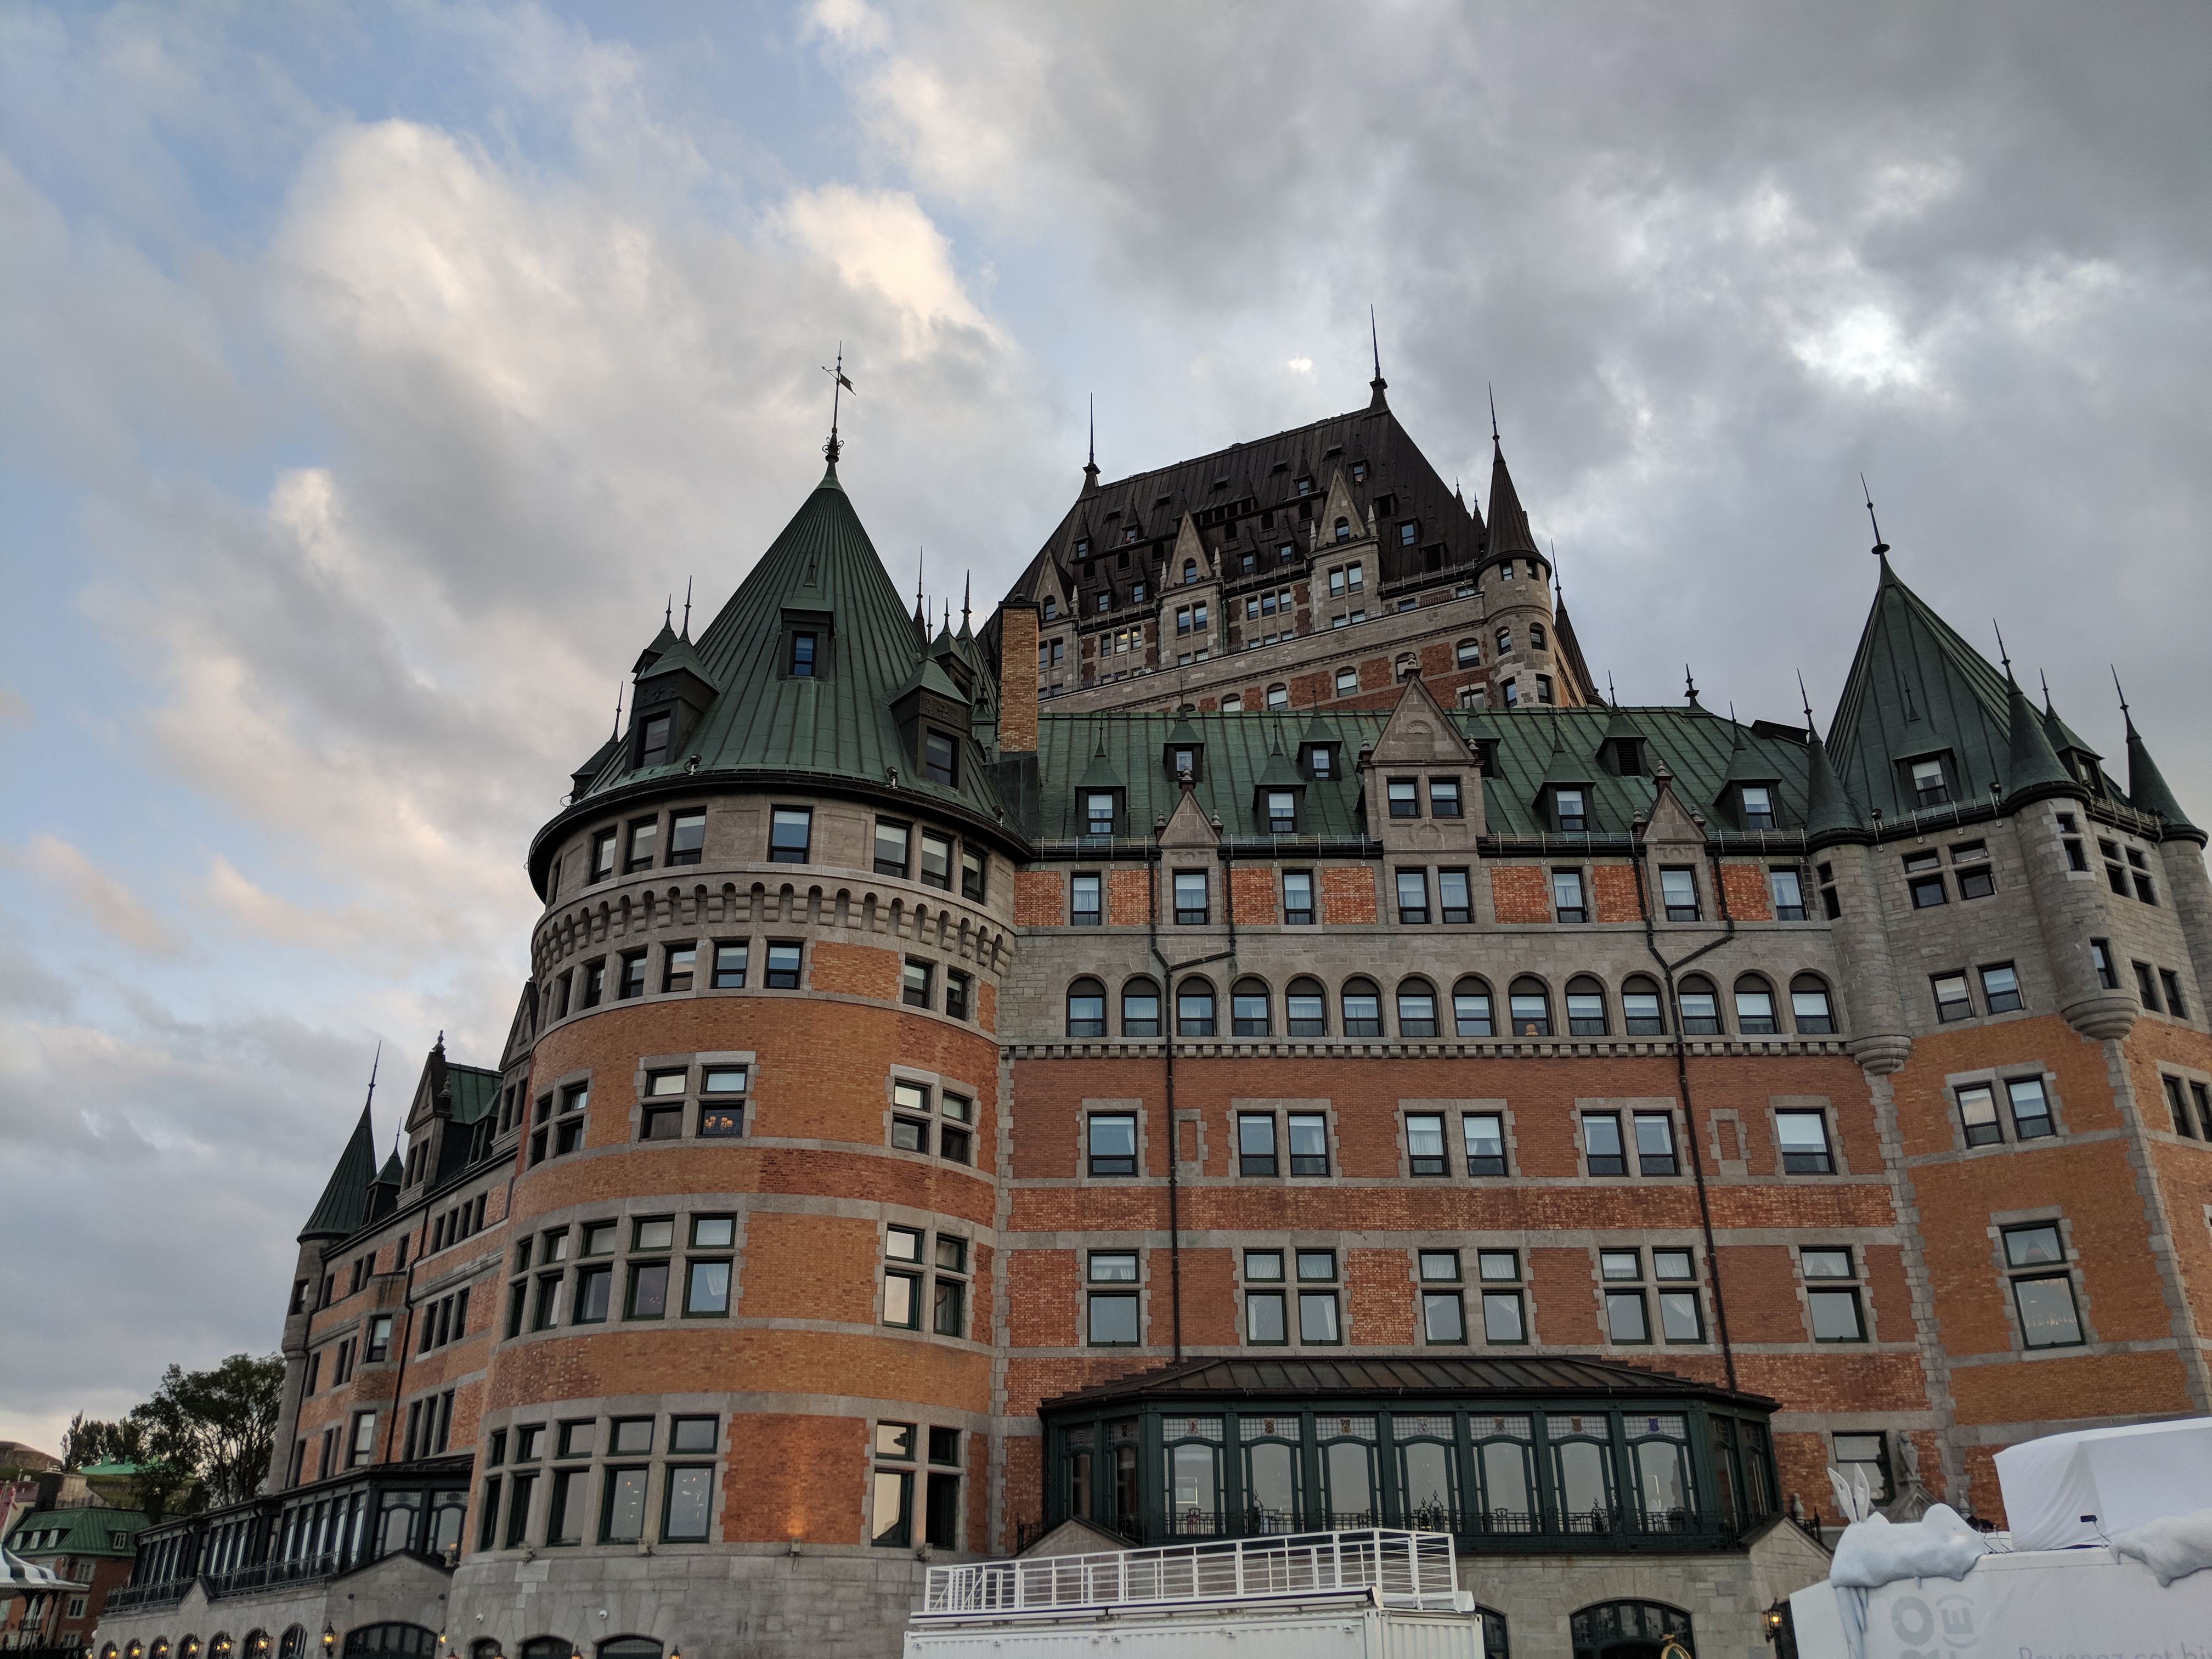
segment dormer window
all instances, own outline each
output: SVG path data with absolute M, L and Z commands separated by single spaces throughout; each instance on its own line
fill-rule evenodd
M 1358 483 L 1364 482 L 1367 477 L 1367 464 L 1364 461 L 1354 461 L 1351 469 L 1351 475 L 1353 482 Z
M 1638 775 L 1643 773 L 1640 739 L 1632 737 L 1616 737 L 1609 741 L 1614 773 L 1619 775 Z
M 1327 781 L 1334 776 L 1332 746 L 1324 743 L 1308 745 L 1306 750 L 1306 771 L 1309 777 L 1316 781 Z
M 1186 773 L 1195 778 L 1198 771 L 1199 749 L 1193 745 L 1178 745 L 1171 748 L 1170 753 L 1170 769 L 1171 774 L 1178 777 Z
M 1057 601 L 1054 596 L 1048 595 L 1043 601 L 1042 616 L 1044 620 L 1050 621 L 1057 618 Z
M 1079 557 L 1089 555 L 1090 550 L 1090 542 L 1086 538 L 1077 541 L 1074 546 L 1074 554 Z
M 1097 599 L 1097 611 L 1100 613 L 1106 613 L 1112 606 L 1112 594 L 1110 587 L 1099 591 Z
M 1185 585 L 1194 585 L 1198 580 L 1198 568 L 1195 560 L 1187 558 L 1182 568 L 1182 581 Z
M 1297 495 L 1301 497 L 1310 495 L 1314 489 L 1314 479 L 1310 474 L 1297 479 L 1296 485 Z
M 1747 830 L 1768 830 L 1777 827 L 1771 788 L 1763 785 L 1745 785 L 1741 787 L 1741 804 L 1743 824 Z
M 1946 755 L 1940 754 L 1909 759 L 1902 763 L 1905 782 L 1916 806 L 1924 808 L 1949 803 L 1954 798 L 1954 782 Z
M 1418 521 L 1409 520 L 1400 524 L 1398 527 L 1400 546 L 1409 548 L 1414 546 L 1418 540 Z
M 648 716 L 642 723 L 638 764 L 642 769 L 667 763 L 672 727 L 672 715 L 666 712 Z
M 1269 791 L 1266 797 L 1267 830 L 1272 835 L 1289 835 L 1296 832 L 1297 803 L 1295 791 Z
M 1562 833 L 1579 833 L 1588 830 L 1586 793 L 1580 787 L 1555 787 L 1553 793 L 1553 812 L 1556 829 Z
M 1143 604 L 1146 597 L 1146 585 L 1143 580 L 1138 580 L 1133 584 L 1131 593 L 1131 603 L 1135 604 Z
M 1110 837 L 1114 834 L 1116 818 L 1116 794 L 1111 791 L 1086 792 L 1085 798 L 1085 834 L 1096 837 Z
M 953 735 L 932 728 L 925 730 L 923 746 L 923 773 L 927 781 L 948 787 L 955 787 L 957 749 Z
M 1132 525 L 1125 529 L 1123 538 L 1125 544 L 1133 544 L 1139 539 L 1139 531 L 1138 526 Z
M 1334 528 L 1334 539 L 1340 543 L 1349 541 L 1352 536 L 1351 526 L 1345 517 L 1340 517 L 1335 520 Z
M 792 635 L 788 672 L 793 678 L 813 678 L 816 672 L 817 659 L 818 636 L 812 632 L 797 632 Z

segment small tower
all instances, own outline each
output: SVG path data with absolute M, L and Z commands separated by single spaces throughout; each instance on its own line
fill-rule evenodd
M 1486 611 L 1484 651 L 1490 665 L 1490 701 L 1493 706 L 1514 708 L 1564 704 L 1579 701 L 1560 670 L 1550 583 L 1551 565 L 1535 546 L 1494 428 L 1493 469 L 1488 513 L 1490 535 L 1475 575 Z

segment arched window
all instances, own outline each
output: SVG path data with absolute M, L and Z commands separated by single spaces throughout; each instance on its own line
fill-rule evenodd
M 307 1649 L 307 1635 L 304 1626 L 296 1624 L 288 1627 L 283 1632 L 279 1643 L 278 1659 L 301 1659 Z
M 1478 977 L 1466 976 L 1455 982 L 1453 993 L 1455 1030 L 1457 1036 L 1488 1037 L 1495 1035 L 1492 995 L 1488 984 Z
M 1285 994 L 1286 1024 L 1288 1035 L 1293 1037 L 1316 1037 L 1328 1036 L 1325 989 L 1318 980 L 1303 976 L 1291 981 Z
M 1778 1030 L 1771 987 L 1766 980 L 1756 974 L 1740 976 L 1734 989 L 1738 1031 L 1743 1035 L 1775 1034 Z
M 501 1659 L 501 1648 L 499 1641 L 492 1637 L 477 1639 L 471 1646 L 471 1659 Z
M 1796 975 L 1790 981 L 1792 1012 L 1796 1030 L 1801 1035 L 1832 1034 L 1837 1030 L 1828 988 L 1819 976 L 1808 973 Z
M 1085 977 L 1073 981 L 1067 992 L 1066 1034 L 1071 1037 L 1099 1037 L 1105 1036 L 1105 994 L 1103 986 L 1096 979 Z
M 1529 643 L 1531 650 L 1542 650 L 1546 648 L 1546 634 L 1544 627 L 1540 623 L 1532 622 L 1529 625 Z
M 1481 1621 L 1484 1653 L 1484 1659 L 1511 1659 L 1505 1614 L 1487 1607 L 1478 1607 L 1477 1613 Z
M 1427 979 L 1416 977 L 1401 981 L 1396 993 L 1399 1033 L 1402 1037 L 1432 1037 L 1438 1035 L 1436 994 L 1432 985 Z
M 118 1650 L 116 1644 L 112 1642 L 104 1646 L 101 1651 L 101 1659 L 117 1659 Z
M 1255 978 L 1247 977 L 1237 981 L 1231 990 L 1232 1034 L 1240 1036 L 1265 1036 L 1272 1034 L 1269 991 L 1265 983 Z
M 520 1650 L 520 1659 L 568 1659 L 577 1650 L 564 1638 L 550 1636 L 532 1638 L 524 1643 Z
M 1479 640 L 1469 638 L 1459 641 L 1455 647 L 1455 661 L 1458 667 L 1463 670 L 1476 667 L 1481 663 Z
M 196 1634 L 187 1633 L 179 1641 L 177 1650 L 181 1659 L 198 1659 L 202 1650 L 201 1643 Z
M 437 1633 L 420 1626 L 398 1622 L 386 1622 L 355 1627 L 346 1632 L 343 1646 L 347 1659 L 359 1659 L 362 1656 L 394 1656 L 398 1659 L 437 1659 Z
M 1242 695 L 1231 693 L 1223 696 L 1220 707 L 1222 713 L 1235 713 L 1242 711 Z
M 1373 981 L 1364 977 L 1356 977 L 1346 981 L 1341 989 L 1342 1029 L 1346 1036 L 1378 1036 L 1382 1034 L 1379 992 Z
M 166 1638 L 157 1637 L 154 1641 L 150 1649 L 151 1659 L 168 1659 L 170 1646 Z
M 1176 988 L 1176 1033 L 1183 1036 L 1211 1036 L 1216 1034 L 1215 992 L 1210 981 L 1199 976 L 1182 980 Z
M 631 1635 L 609 1638 L 599 1643 L 598 1652 L 599 1659 L 660 1659 L 663 1650 L 661 1643 L 647 1637 Z
M 1616 1601 L 1589 1606 L 1575 1613 L 1571 1619 L 1571 1635 L 1574 1659 L 1656 1659 L 1670 1636 L 1694 1657 L 1695 1651 L 1691 1616 L 1680 1609 L 1651 1601 Z
M 1121 1028 L 1124 1037 L 1157 1037 L 1161 1032 L 1160 998 L 1157 983 L 1146 976 L 1126 981 L 1121 995 Z
M 1346 542 L 1351 539 L 1352 532 L 1348 520 L 1343 517 L 1338 517 L 1334 524 L 1334 541 L 1340 543 Z
M 1633 975 L 1624 981 L 1621 995 L 1625 1032 L 1631 1036 L 1664 1035 L 1666 1026 L 1662 995 L 1657 981 L 1643 975 Z
M 1498 653 L 1501 657 L 1511 652 L 1511 631 L 1510 628 L 1500 628 L 1497 632 L 1496 638 Z
M 1287 708 L 1289 703 L 1288 688 L 1285 684 L 1279 684 L 1267 687 L 1266 694 L 1267 707 L 1271 709 L 1280 709 Z
M 1609 1032 L 1605 994 L 1601 983 L 1586 974 L 1570 979 L 1565 988 L 1566 1010 L 1571 1036 L 1602 1036 Z
M 1194 585 L 1198 580 L 1198 566 L 1194 559 L 1186 559 L 1182 569 L 1182 584 L 1187 585 Z
M 1718 1035 L 1723 1029 L 1718 1012 L 1717 991 L 1711 980 L 1701 975 L 1690 975 L 1677 984 L 1683 1032 L 1686 1035 Z
M 1540 981 L 1526 975 L 1515 979 L 1510 988 L 1510 1036 L 1551 1036 L 1553 1030 L 1548 991 Z
M 240 1650 L 240 1659 L 271 1659 L 272 1642 L 269 1633 L 265 1630 L 257 1629 L 248 1632 Z

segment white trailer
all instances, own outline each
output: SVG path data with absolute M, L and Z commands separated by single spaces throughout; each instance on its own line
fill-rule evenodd
M 1446 1534 L 1368 1530 L 1202 1543 L 1078 1555 L 1045 1556 L 930 1570 L 923 1607 L 914 1615 L 905 1638 L 904 1659 L 1483 1659 L 1482 1632 L 1473 1595 L 1458 1588 L 1453 1540 Z

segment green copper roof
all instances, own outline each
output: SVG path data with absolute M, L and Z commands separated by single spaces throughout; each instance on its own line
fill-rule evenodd
M 2044 720 L 2030 704 L 2016 681 L 2008 672 L 2006 680 L 2009 729 L 2006 774 L 2006 801 L 2009 804 L 2052 794 L 2081 793 L 2078 782 L 2066 769 L 2050 743 Z
M 471 1125 L 491 1114 L 497 1103 L 502 1074 L 495 1070 L 447 1063 L 446 1081 L 453 1122 Z
M 964 752 L 952 786 L 926 781 L 890 707 L 916 685 L 965 706 L 969 701 L 923 650 L 914 624 L 831 465 L 697 641 L 655 640 L 660 658 L 645 669 L 642 678 L 684 666 L 718 693 L 663 766 L 633 769 L 627 744 L 604 759 L 578 801 L 623 787 L 685 775 L 689 757 L 698 755 L 701 773 L 802 773 L 885 787 L 896 768 L 901 791 L 938 799 L 990 819 L 998 805 L 989 768 L 963 732 Z M 797 678 L 786 672 L 789 626 L 818 626 L 830 623 L 819 674 Z
M 2131 804 L 2141 811 L 2159 816 L 2170 829 L 2179 830 L 2203 845 L 2206 833 L 2189 820 L 2136 731 L 2130 714 L 2126 717 L 2126 743 L 2129 763 L 2129 794 Z
M 346 1237 L 358 1230 L 368 1218 L 369 1189 L 377 1174 L 370 1109 L 365 1105 L 357 1124 L 298 1239 L 301 1241 L 319 1237 Z
M 129 1558 L 135 1554 L 137 1532 L 149 1524 L 147 1516 L 138 1511 L 100 1506 L 37 1510 L 21 1516 L 7 1537 L 6 1548 L 18 1555 L 43 1557 L 56 1554 Z M 58 1539 L 47 1536 L 58 1531 Z
M 1829 756 L 1851 799 L 1893 822 L 1918 809 L 1905 786 L 1900 763 L 1940 753 L 1949 754 L 1954 799 L 1968 802 L 1986 799 L 1992 781 L 2002 787 L 2011 768 L 2012 725 L 2005 678 L 1898 578 L 1885 556 L 1878 590 L 1828 736 Z

